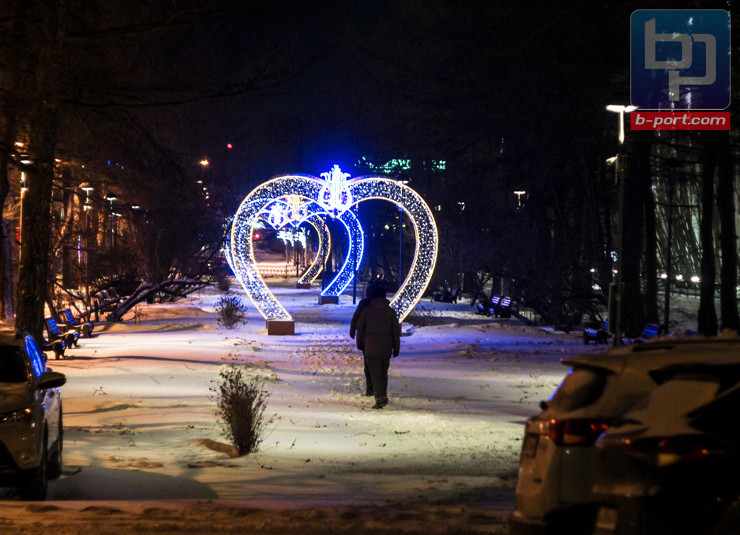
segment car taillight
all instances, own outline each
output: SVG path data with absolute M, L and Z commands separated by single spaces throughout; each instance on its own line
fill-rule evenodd
M 593 445 L 597 438 L 609 428 L 610 423 L 608 420 L 592 419 L 567 419 L 561 420 L 551 419 L 543 429 L 544 433 L 558 446 L 588 446 Z
M 659 467 L 663 467 L 679 463 L 693 462 L 710 458 L 729 457 L 737 453 L 733 446 L 715 438 L 705 435 L 683 435 L 668 437 L 650 438 L 635 440 L 625 439 L 624 446 L 628 455 L 646 459 Z

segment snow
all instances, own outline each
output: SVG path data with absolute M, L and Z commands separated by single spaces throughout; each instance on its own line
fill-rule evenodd
M 142 306 L 139 325 L 129 316 L 120 324 L 97 324 L 93 338 L 81 340 L 81 348 L 68 351 L 69 359 L 48 361 L 51 368 L 67 375 L 63 393 L 65 438 L 63 477 L 50 483 L 47 503 L 30 505 L 16 500 L 11 490 L 0 504 L 0 527 L 12 533 L 40 524 L 59 533 L 96 533 L 102 521 L 115 533 L 228 533 L 251 529 L 280 533 L 311 525 L 330 533 L 378 532 L 378 522 L 389 532 L 428 533 L 506 533 L 506 515 L 511 510 L 524 422 L 552 392 L 567 371 L 559 359 L 579 353 L 604 351 L 604 346 L 584 345 L 579 333 L 549 332 L 511 320 L 496 320 L 475 315 L 471 305 L 422 302 L 416 308 L 420 326 L 404 323 L 400 356 L 391 362 L 388 407 L 372 411 L 373 399 L 365 397 L 361 354 L 347 334 L 354 307 L 351 296 L 342 296 L 339 305 L 317 305 L 318 290 L 298 290 L 284 286 L 272 289 L 296 320 L 296 336 L 267 336 L 265 323 L 245 296 L 232 289 L 249 305 L 248 322 L 233 330 L 219 328 L 214 306 L 223 293 L 207 289 L 175 304 Z M 220 431 L 213 391 L 221 366 L 234 362 L 265 381 L 269 422 L 259 452 L 238 458 Z

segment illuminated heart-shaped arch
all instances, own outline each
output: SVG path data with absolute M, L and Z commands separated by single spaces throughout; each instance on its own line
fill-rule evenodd
M 316 257 L 310 266 L 299 280 L 298 284 L 312 282 L 321 273 L 330 253 L 331 241 L 327 226 L 324 220 L 325 216 L 335 217 L 335 214 L 327 212 L 326 207 L 296 195 L 291 195 L 286 198 L 278 199 L 268 205 L 258 214 L 259 220 L 263 221 L 278 229 L 290 225 L 297 227 L 304 222 L 311 224 L 317 231 L 319 238 L 319 247 Z M 348 250 L 346 254 L 344 263 L 333 279 L 322 292 L 321 296 L 338 296 L 343 292 L 352 280 L 357 267 L 361 262 L 364 249 L 364 234 L 361 226 L 354 212 L 350 210 L 344 210 L 337 218 L 344 226 L 348 234 Z
M 318 202 L 330 210 L 328 203 L 336 199 L 340 200 L 342 209 L 333 208 L 334 212 L 345 225 L 350 233 L 350 250 L 342 270 L 327 289 L 334 285 L 340 294 L 352 280 L 351 275 L 345 280 L 339 280 L 340 276 L 348 271 L 354 274 L 355 267 L 353 259 L 361 258 L 361 250 L 363 246 L 362 232 L 349 207 L 364 200 L 375 199 L 387 200 L 396 204 L 407 213 L 415 231 L 416 244 L 411 268 L 405 280 L 390 302 L 401 322 L 421 297 L 431 278 L 436 260 L 438 244 L 438 234 L 432 213 L 421 197 L 412 189 L 394 180 L 380 176 L 355 178 L 337 187 L 335 175 L 331 180 L 322 180 L 309 175 L 287 175 L 275 178 L 257 187 L 244 199 L 235 215 L 230 238 L 230 252 L 232 268 L 247 294 L 265 319 L 269 321 L 293 321 L 291 317 L 270 291 L 257 271 L 252 242 L 253 229 L 259 215 L 275 199 L 295 195 Z M 337 166 L 331 175 L 340 174 Z
M 327 226 L 323 217 L 319 214 L 324 212 L 323 208 L 315 202 L 311 201 L 306 204 L 306 213 L 301 213 L 302 219 L 297 221 L 291 221 L 292 225 L 296 228 L 303 223 L 311 225 L 316 231 L 318 238 L 318 248 L 315 256 L 310 266 L 307 268 L 299 279 L 297 284 L 309 284 L 313 282 L 322 271 L 330 253 L 331 245 L 331 237 Z M 224 250 L 225 258 L 232 272 L 236 274 L 236 268 L 232 259 L 231 236 L 231 232 L 227 232 L 225 239 L 225 245 Z M 258 215 L 259 219 L 268 224 L 274 227 L 275 219 L 270 217 L 273 211 L 269 209 L 271 205 L 269 205 Z M 279 199 L 275 202 L 283 202 L 283 199 Z
M 318 247 L 317 252 L 313 261 L 299 279 L 297 284 L 310 284 L 317 278 L 322 271 L 325 264 L 328 259 L 331 247 L 331 238 L 326 224 L 323 218 L 317 214 L 312 214 L 303 221 L 312 226 L 315 230 L 318 236 Z
M 312 283 L 322 271 L 330 254 L 331 246 L 331 237 L 327 226 L 322 215 L 326 214 L 324 208 L 316 202 L 308 200 L 297 195 L 291 195 L 286 198 L 277 199 L 266 207 L 259 215 L 260 219 L 278 229 L 289 225 L 297 229 L 303 223 L 308 224 L 314 228 L 318 237 L 318 248 L 315 256 L 310 266 L 306 269 L 297 282 L 298 286 Z

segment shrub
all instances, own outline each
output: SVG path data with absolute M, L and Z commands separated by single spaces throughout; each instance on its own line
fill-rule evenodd
M 220 420 L 222 428 L 222 433 L 235 447 L 240 455 L 246 455 L 257 450 L 258 446 L 262 441 L 264 426 L 263 415 L 269 394 L 263 390 L 264 381 L 253 377 L 243 377 L 241 369 L 232 364 L 220 371 L 220 383 L 210 390 L 216 393 L 217 410 L 216 415 Z
M 247 308 L 238 297 L 234 296 L 221 297 L 216 306 L 216 311 L 219 315 L 218 321 L 219 325 L 228 329 L 235 329 L 241 323 L 247 324 L 246 312 Z

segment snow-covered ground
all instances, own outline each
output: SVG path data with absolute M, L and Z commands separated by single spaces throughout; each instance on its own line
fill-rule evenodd
M 222 294 L 210 289 L 173 304 L 142 306 L 140 325 L 129 318 L 122 324 L 98 324 L 92 339 L 86 339 L 63 360 L 50 360 L 50 367 L 68 376 L 63 391 L 65 437 L 63 477 L 50 483 L 48 503 L 32 505 L 14 500 L 11 492 L 0 505 L 0 531 L 12 533 L 43 526 L 57 533 L 170 533 L 292 532 L 373 533 L 505 533 L 506 514 L 511 509 L 524 422 L 552 392 L 567 370 L 559 361 L 566 356 L 605 349 L 583 344 L 579 333 L 565 334 L 522 325 L 515 320 L 494 320 L 475 315 L 470 305 L 421 302 L 416 309 L 425 326 L 403 325 L 401 355 L 392 361 L 389 383 L 390 404 L 382 410 L 371 410 L 372 398 L 365 397 L 361 355 L 347 333 L 354 306 L 351 297 L 343 296 L 339 305 L 317 305 L 318 290 L 273 289 L 296 320 L 296 336 L 267 336 L 264 321 L 236 287 L 249 309 L 248 323 L 233 330 L 219 328 L 214 306 Z M 220 431 L 213 392 L 222 365 L 241 364 L 250 373 L 264 378 L 269 396 L 265 416 L 271 420 L 258 453 L 236 458 Z

